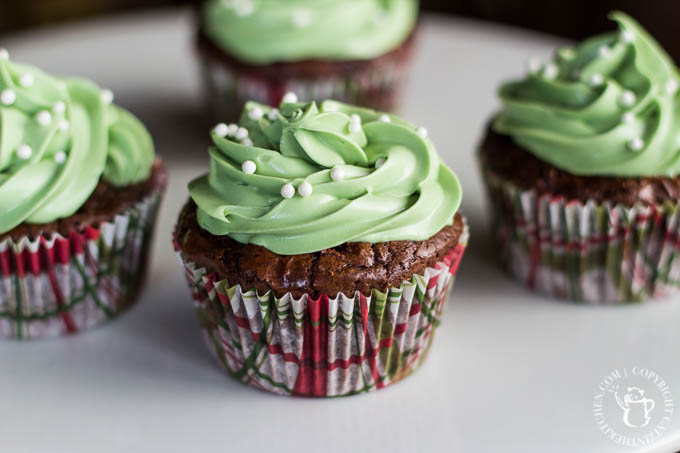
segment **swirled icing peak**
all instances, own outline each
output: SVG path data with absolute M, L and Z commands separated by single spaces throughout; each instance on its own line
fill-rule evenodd
M 370 59 L 385 53 L 399 46 L 413 29 L 418 13 L 418 0 L 209 0 L 203 8 L 203 26 L 205 34 L 226 51 L 245 61 L 257 64 L 318 58 L 347 59 Z
M 197 206 L 197 215 L 200 226 L 214 235 L 227 235 L 239 242 L 261 245 L 276 253 L 285 255 L 315 252 L 347 242 L 381 242 L 399 240 L 425 240 L 450 223 L 461 202 L 461 188 L 455 174 L 442 163 L 424 128 L 418 128 L 397 117 L 328 100 L 319 107 L 314 103 L 283 102 L 278 109 L 251 102 L 246 105 L 239 124 L 220 124 L 211 132 L 214 145 L 210 149 L 211 164 L 209 173 L 189 183 L 190 194 Z
M 121 186 L 131 184 L 148 178 L 154 156 L 151 138 L 142 124 L 128 112 L 112 104 L 113 94 L 108 90 L 103 90 L 91 82 L 80 79 L 54 77 L 32 66 L 11 62 L 6 50 L 0 48 L 0 214 L 0 233 L 7 232 L 22 223 L 47 223 L 74 214 L 92 193 L 102 177 L 111 184 Z
M 677 69 L 672 60 L 652 37 L 630 17 L 617 11 L 609 16 L 619 24 L 619 31 L 590 38 L 575 48 L 563 48 L 557 51 L 554 60 L 542 65 L 538 62 L 530 62 L 528 75 L 523 80 L 504 84 L 499 91 L 504 108 L 494 123 L 494 129 L 513 138 L 515 142 L 543 160 L 573 174 L 619 177 L 680 175 L 680 103 L 678 97 L 679 82 Z

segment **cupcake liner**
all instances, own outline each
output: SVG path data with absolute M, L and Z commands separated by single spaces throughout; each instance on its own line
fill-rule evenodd
M 540 194 L 533 190 L 521 190 L 510 182 L 483 168 L 483 174 L 491 202 L 494 233 L 500 246 L 500 257 L 506 271 L 532 289 L 558 297 L 584 303 L 617 303 L 642 301 L 646 299 L 663 297 L 677 289 L 680 282 L 680 203 L 645 206 L 637 204 L 632 206 L 588 201 L 571 200 L 556 194 Z
M 16 241 L 8 238 L 0 243 L 0 338 L 25 339 L 70 334 L 102 323 L 115 317 L 132 304 L 143 282 L 153 229 L 165 183 L 164 173 L 156 191 L 107 222 L 85 226 L 77 232 L 71 232 L 67 237 L 57 234 L 35 238 L 24 237 Z
M 357 292 L 352 298 L 340 293 L 335 299 L 323 294 L 316 298 L 308 294 L 296 299 L 289 293 L 276 298 L 271 290 L 261 296 L 254 290 L 245 291 L 238 285 L 232 286 L 225 280 L 217 281 L 216 275 L 185 260 L 176 242 L 176 248 L 191 290 L 207 346 L 222 366 L 235 378 L 251 386 L 277 394 L 322 397 L 343 396 L 380 389 L 407 376 L 420 365 L 430 346 L 435 329 L 440 322 L 448 290 L 452 283 L 467 242 L 467 227 L 459 243 L 434 268 L 430 268 L 384 293 L 374 289 L 369 297 Z

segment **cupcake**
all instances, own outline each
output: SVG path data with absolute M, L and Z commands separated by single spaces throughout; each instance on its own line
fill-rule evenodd
M 544 64 L 532 61 L 525 79 L 504 84 L 499 92 L 503 107 L 491 123 L 479 151 L 482 170 L 491 201 L 494 232 L 499 242 L 501 259 L 508 272 L 531 288 L 557 297 L 590 303 L 613 303 L 639 301 L 662 296 L 675 290 L 680 282 L 679 202 L 680 198 L 680 102 L 678 98 L 678 72 L 673 62 L 656 41 L 630 17 L 617 11 L 610 16 L 618 25 L 617 31 L 588 39 L 578 46 L 558 49 L 553 60 Z
M 115 317 L 134 302 L 143 280 L 150 241 L 159 201 L 165 185 L 165 169 L 155 157 L 151 137 L 140 121 L 128 112 L 112 104 L 113 94 L 86 80 L 51 76 L 32 66 L 11 62 L 6 49 L 0 51 L 0 222 L 0 337 L 31 338 L 71 333 L 97 325 Z
M 393 110 L 397 103 L 400 90 L 405 81 L 413 46 L 418 12 L 418 0 L 344 0 L 340 1 L 298 0 L 206 0 L 201 8 L 198 46 L 209 102 L 220 119 L 237 120 L 246 100 L 253 100 L 277 106 L 287 92 L 295 92 L 298 98 L 287 98 L 289 102 L 303 102 L 333 98 L 381 110 Z
M 440 319 L 448 291 L 467 242 L 467 227 L 458 210 L 462 193 L 457 177 L 440 159 L 424 128 L 418 128 L 394 116 L 329 100 L 322 103 L 282 103 L 278 109 L 252 102 L 247 103 L 239 124 L 220 124 L 213 128 L 210 171 L 189 184 L 190 199 L 181 212 L 175 232 L 175 246 L 185 269 L 207 344 L 222 366 L 235 378 L 257 388 L 285 395 L 343 396 L 382 388 L 410 374 L 418 367 L 427 352 Z

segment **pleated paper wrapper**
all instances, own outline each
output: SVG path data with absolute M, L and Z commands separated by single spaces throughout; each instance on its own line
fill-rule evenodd
M 165 174 L 163 169 L 157 190 L 135 205 L 114 217 L 112 221 L 84 227 L 66 237 L 56 234 L 49 237 L 41 236 L 32 240 L 27 237 L 14 241 L 7 239 L 0 243 L 0 338 L 26 339 L 71 334 L 100 324 L 114 318 L 133 303 L 143 281 L 158 207 L 165 185 Z
M 522 190 L 492 172 L 482 168 L 491 204 L 493 228 L 499 247 L 501 261 L 507 272 L 530 288 L 549 295 L 582 303 L 596 304 L 637 302 L 666 296 L 676 291 L 680 282 L 680 207 L 677 203 L 626 206 L 588 201 L 571 200 L 555 194 L 539 194 L 534 190 Z
M 435 266 L 384 293 L 374 289 L 368 297 L 357 292 L 352 298 L 341 294 L 334 298 L 322 295 L 315 299 L 308 294 L 296 299 L 289 293 L 277 299 L 271 290 L 261 296 L 254 290 L 245 291 L 239 286 L 232 286 L 184 259 L 177 243 L 178 254 L 191 290 L 200 323 L 208 348 L 231 376 L 253 387 L 278 394 L 317 397 L 329 397 L 349 395 L 380 389 L 409 375 L 420 365 L 431 344 L 435 329 L 440 323 L 447 295 L 467 243 L 467 227 L 458 245 Z

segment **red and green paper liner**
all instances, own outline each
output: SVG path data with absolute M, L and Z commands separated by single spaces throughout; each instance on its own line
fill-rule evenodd
M 680 283 L 680 205 L 676 204 L 626 206 L 568 199 L 558 194 L 540 194 L 533 190 L 522 190 L 490 171 L 482 169 L 491 202 L 493 228 L 499 247 L 501 261 L 507 272 L 530 288 L 557 297 L 583 303 L 601 304 L 635 302 L 653 298 L 659 298 L 676 291 Z
M 158 187 L 154 192 L 141 201 L 117 215 L 109 222 L 86 226 L 66 237 L 56 234 L 49 237 L 41 236 L 31 240 L 27 236 L 15 242 L 9 238 L 0 243 L 0 338 L 26 339 L 70 334 L 101 324 L 115 317 L 132 304 L 143 282 L 155 222 L 166 179 L 162 164 L 158 163 Z
M 418 368 L 430 347 L 435 329 L 440 323 L 447 295 L 467 243 L 467 228 L 458 245 L 435 266 L 384 293 L 374 289 L 368 297 L 357 292 L 352 298 L 341 294 L 333 299 L 323 294 L 316 299 L 306 294 L 296 299 L 289 293 L 279 298 L 270 291 L 262 295 L 253 290 L 245 291 L 239 286 L 230 286 L 228 282 L 185 260 L 177 244 L 178 253 L 191 289 L 199 320 L 208 348 L 231 376 L 253 387 L 278 394 L 317 397 L 343 396 L 380 389 L 405 377 Z

